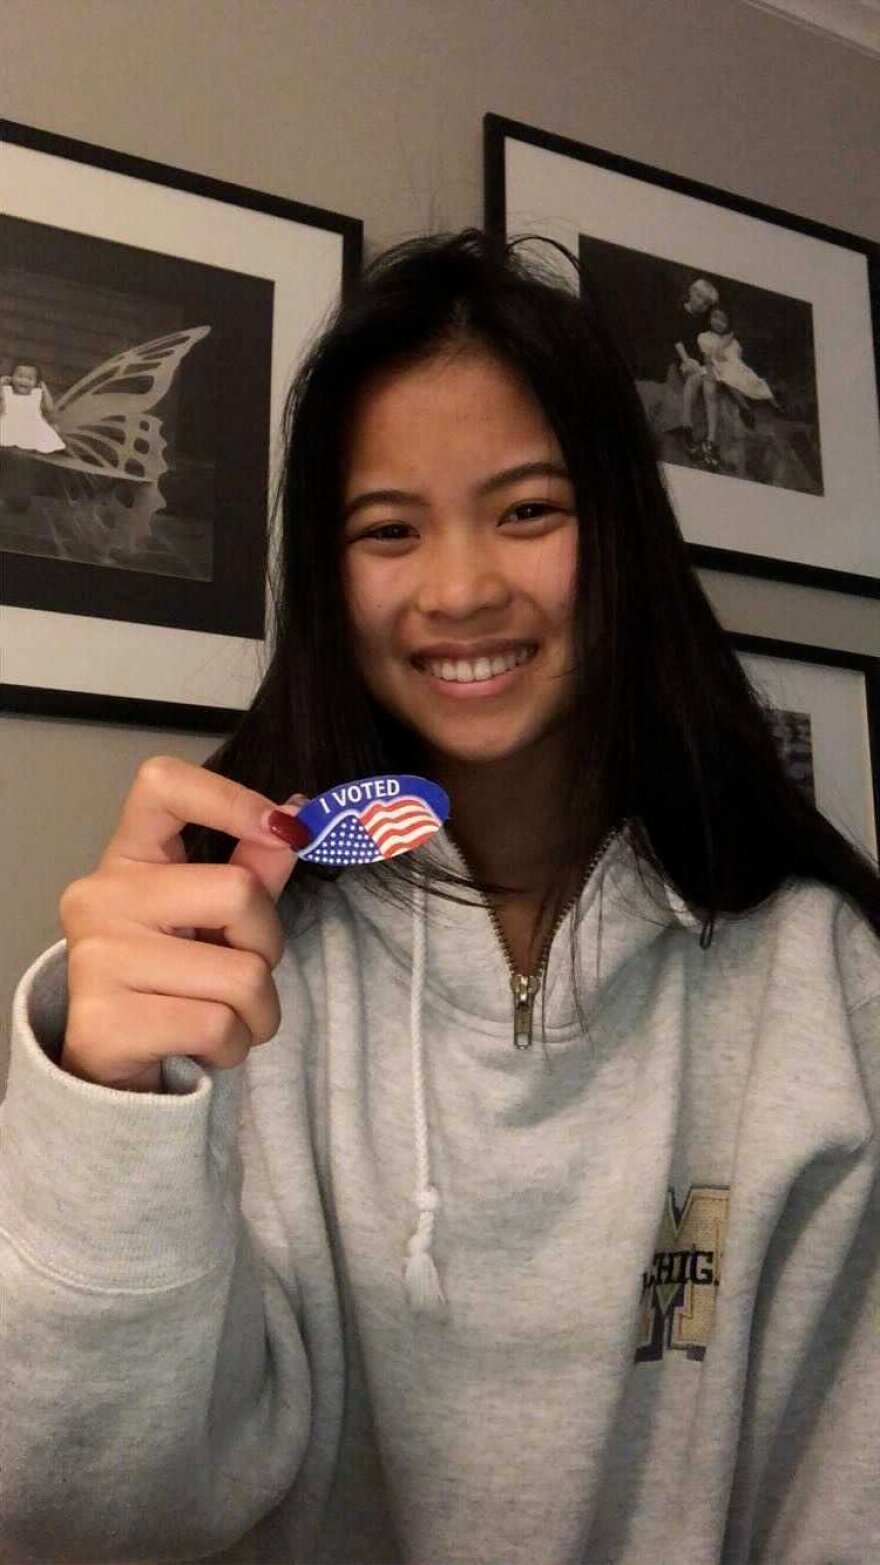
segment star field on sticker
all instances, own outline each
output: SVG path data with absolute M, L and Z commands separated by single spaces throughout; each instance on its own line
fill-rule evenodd
M 333 831 L 326 836 L 310 855 L 312 861 L 329 865 L 353 866 L 371 863 L 376 859 L 376 845 L 356 816 L 350 815 L 343 819 Z

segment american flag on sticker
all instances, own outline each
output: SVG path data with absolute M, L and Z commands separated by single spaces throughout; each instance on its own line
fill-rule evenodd
M 416 848 L 436 833 L 443 823 L 443 818 L 423 799 L 413 794 L 403 794 L 391 799 L 373 800 L 361 808 L 349 807 L 328 821 L 299 856 L 309 862 L 343 867 L 367 864 L 388 859 Z
M 441 823 L 434 811 L 423 800 L 410 796 L 388 802 L 378 801 L 363 811 L 360 817 L 360 824 L 379 849 L 381 857 L 390 858 L 400 852 L 412 850 L 436 832 Z

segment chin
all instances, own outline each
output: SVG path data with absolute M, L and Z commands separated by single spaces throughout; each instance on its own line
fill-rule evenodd
M 536 731 L 505 735 L 480 733 L 476 730 L 471 734 L 433 733 L 419 732 L 418 737 L 428 752 L 454 763 L 484 766 L 513 761 L 517 756 L 529 754 L 546 739 L 557 725 L 553 724 Z
M 510 760 L 519 753 L 521 747 L 493 747 L 469 745 L 431 744 L 426 741 L 430 753 L 450 763 L 467 765 L 478 767 L 488 766 Z
M 411 734 L 428 761 L 431 756 L 450 762 L 481 767 L 512 761 L 518 756 L 532 753 L 566 727 L 569 714 L 564 707 L 541 711 L 497 712 L 493 714 L 475 709 L 446 715 L 445 720 L 407 700 L 398 691 L 373 687 L 372 697 L 391 717 Z

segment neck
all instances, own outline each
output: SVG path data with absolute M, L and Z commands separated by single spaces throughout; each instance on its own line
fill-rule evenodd
M 549 891 L 557 872 L 554 858 L 561 840 L 559 810 L 554 810 L 552 800 L 560 798 L 566 778 L 566 737 L 562 729 L 552 732 L 526 751 L 485 765 L 466 762 L 434 753 L 428 759 L 431 774 L 448 792 L 452 805 L 450 833 L 478 878 L 524 892 L 528 901 L 538 902 Z

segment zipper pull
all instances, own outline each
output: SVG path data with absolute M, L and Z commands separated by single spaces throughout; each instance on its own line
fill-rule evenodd
M 523 1051 L 532 1045 L 532 1032 L 534 1001 L 540 987 L 540 978 L 513 972 L 511 976 L 511 985 L 514 997 L 514 1046 Z

